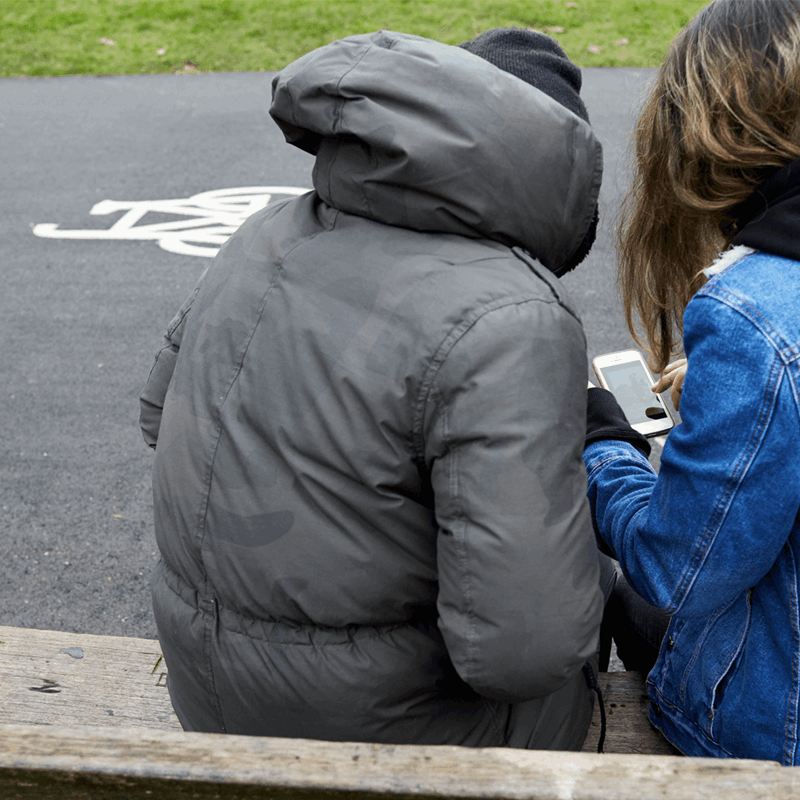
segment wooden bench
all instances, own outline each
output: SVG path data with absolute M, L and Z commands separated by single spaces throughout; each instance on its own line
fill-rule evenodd
M 477 749 L 443 746 L 357 744 L 183 732 L 172 710 L 166 688 L 166 670 L 157 641 L 0 627 L 0 797 L 27 798 L 274 798 L 280 800 L 323 798 L 511 798 L 593 800 L 724 798 L 800 798 L 800 774 L 771 762 L 681 758 L 647 722 L 647 701 L 642 677 L 636 673 L 611 673 L 600 676 L 608 714 L 606 754 L 535 752 L 496 748 Z M 585 749 L 594 750 L 600 732 L 597 710 Z

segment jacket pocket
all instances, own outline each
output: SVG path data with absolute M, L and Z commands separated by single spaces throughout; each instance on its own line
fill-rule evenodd
M 725 694 L 735 679 L 749 630 L 751 618 L 751 590 L 748 590 L 712 615 L 707 624 L 695 641 L 693 651 L 683 674 L 680 686 L 680 695 L 685 709 L 710 738 L 716 741 L 714 734 L 714 725 L 717 714 L 724 702 Z

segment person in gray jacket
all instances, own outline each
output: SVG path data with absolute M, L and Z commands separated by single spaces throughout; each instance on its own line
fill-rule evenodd
M 274 77 L 270 112 L 289 142 L 316 155 L 312 192 L 253 214 L 222 249 L 170 326 L 141 398 L 142 430 L 154 452 L 154 513 L 160 558 L 153 584 L 154 609 L 175 712 L 188 730 L 335 740 L 573 749 L 582 746 L 593 708 L 583 667 L 596 656 L 603 600 L 582 460 L 586 418 L 586 348 L 581 322 L 556 278 L 588 253 L 595 225 L 603 157 L 579 97 L 580 73 L 551 38 L 530 31 L 500 28 L 459 47 L 386 31 L 346 38 L 302 57 Z

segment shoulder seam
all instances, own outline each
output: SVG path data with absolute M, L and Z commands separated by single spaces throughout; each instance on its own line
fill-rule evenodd
M 449 354 L 458 342 L 481 320 L 490 314 L 511 307 L 539 303 L 549 306 L 557 306 L 568 315 L 577 326 L 585 344 L 585 336 L 581 322 L 560 300 L 554 292 L 552 298 L 527 298 L 519 300 L 502 299 L 476 309 L 451 328 L 438 347 L 429 361 L 421 382 L 414 405 L 414 412 L 412 430 L 412 454 L 414 458 L 424 460 L 424 446 L 422 430 L 424 415 L 436 377 Z
M 783 362 L 787 365 L 800 359 L 800 344 L 790 344 L 762 314 L 756 307 L 736 293 L 715 283 L 703 287 L 698 293 L 698 299 L 707 298 L 718 302 L 726 306 L 750 323 L 767 340 Z

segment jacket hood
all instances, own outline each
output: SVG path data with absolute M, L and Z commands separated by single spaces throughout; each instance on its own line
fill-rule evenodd
M 580 246 L 593 220 L 602 176 L 602 150 L 589 125 L 543 92 L 464 49 L 407 34 L 381 31 L 342 39 L 303 56 L 274 77 L 270 113 L 290 143 L 316 156 L 313 184 L 321 199 L 335 208 L 388 224 L 422 231 L 452 233 L 522 246 L 556 274 Z

